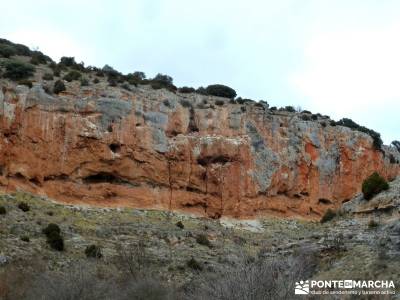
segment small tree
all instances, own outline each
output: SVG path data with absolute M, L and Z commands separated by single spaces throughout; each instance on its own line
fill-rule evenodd
M 216 85 L 209 85 L 205 90 L 205 92 L 209 95 L 223 97 L 232 99 L 236 97 L 236 95 L 237 95 L 235 90 L 227 86 L 219 84 L 214 84 Z
M 66 90 L 65 84 L 61 80 L 57 80 L 54 84 L 53 91 L 56 94 L 60 94 L 58 93 L 62 92 Z
M 35 67 L 33 65 L 25 63 L 19 61 L 15 61 L 13 60 L 14 61 L 10 61 L 5 64 L 6 72 L 4 73 L 4 77 L 13 80 L 19 80 L 28 78 L 28 77 L 32 76 L 35 71 Z
M 12 46 L 8 45 L 0 44 L 0 57 L 9 58 L 11 56 L 15 55 L 16 53 L 15 49 Z
M 376 195 L 382 191 L 390 189 L 389 188 L 389 186 L 386 180 L 376 172 L 375 172 L 365 180 L 364 181 L 362 185 L 362 190 L 364 197 L 366 200 L 370 200 L 372 197 Z
M 329 221 L 336 217 L 336 212 L 331 209 L 328 209 L 323 216 L 320 221 L 322 223 L 328 222 Z
M 82 76 L 80 72 L 75 70 L 73 70 L 68 73 L 68 74 L 64 76 L 64 79 L 69 82 L 73 81 L 74 80 L 79 80 L 81 77 Z

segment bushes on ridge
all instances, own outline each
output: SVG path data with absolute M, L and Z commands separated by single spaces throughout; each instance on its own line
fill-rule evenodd
M 20 80 L 25 79 L 31 76 L 32 76 L 35 71 L 35 67 L 33 65 L 14 60 L 12 60 L 5 63 L 5 68 L 6 70 L 3 76 L 12 80 Z
M 9 58 L 11 56 L 15 55 L 16 53 L 15 49 L 11 46 L 2 44 L 0 44 L 0 57 Z
M 386 180 L 376 172 L 373 173 L 373 174 L 366 179 L 364 181 L 362 185 L 362 190 L 364 197 L 366 200 L 370 200 L 372 197 L 376 195 L 382 191 L 390 189 L 389 188 L 389 186 Z
M 373 145 L 376 150 L 381 150 L 383 143 L 379 133 L 375 131 L 365 127 L 358 124 L 352 120 L 347 118 L 343 118 L 335 123 L 335 125 L 338 125 L 347 127 L 352 129 L 355 130 L 369 134 L 372 137 L 373 141 Z
M 205 90 L 206 94 L 209 95 L 215 96 L 228 98 L 232 99 L 236 97 L 236 95 L 237 95 L 235 90 L 227 86 L 219 84 L 215 84 L 213 85 L 209 85 Z
M 73 81 L 74 80 L 79 80 L 81 77 L 82 76 L 80 72 L 75 70 L 73 70 L 71 71 L 64 76 L 64 79 L 69 82 Z

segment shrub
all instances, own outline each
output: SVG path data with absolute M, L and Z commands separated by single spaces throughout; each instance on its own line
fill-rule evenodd
M 221 106 L 225 104 L 226 103 L 222 100 L 216 100 L 215 103 L 216 105 Z
M 81 77 L 82 76 L 80 72 L 75 70 L 73 70 L 69 72 L 64 76 L 64 80 L 65 80 L 69 82 L 73 81 L 74 80 L 79 80 Z
M 203 270 L 203 268 L 201 264 L 195 259 L 193 257 L 188 261 L 187 262 L 187 266 L 190 268 L 194 270 L 199 271 Z
M 150 79 L 150 84 L 153 89 L 160 89 L 164 88 L 172 92 L 175 92 L 177 89 L 175 85 L 173 84 L 173 80 L 170 76 L 158 73 L 151 81 Z
M 41 64 L 45 64 L 48 62 L 46 61 L 52 60 L 47 56 L 42 53 L 43 52 L 37 51 L 33 51 L 31 55 L 31 58 L 30 63 L 31 63 L 35 65 Z
M 26 212 L 30 210 L 30 206 L 25 202 L 21 202 L 18 204 L 18 208 L 24 212 Z
M 64 241 L 61 235 L 58 233 L 54 231 L 53 231 L 48 235 L 47 236 L 47 242 L 50 246 L 52 248 L 55 250 L 59 251 L 63 251 L 64 249 Z
M 55 94 L 59 94 L 61 92 L 65 91 L 66 89 L 65 85 L 62 80 L 57 80 L 54 84 L 53 91 Z
M 314 273 L 316 263 L 314 256 L 307 252 L 307 255 L 301 256 L 266 260 L 262 259 L 244 259 L 231 266 L 224 266 L 223 270 L 211 273 L 204 273 L 199 275 L 187 291 L 187 299 L 252 299 L 256 300 L 267 299 L 294 299 L 293 292 L 296 282 L 311 277 Z
M 6 208 L 4 206 L 0 206 L 0 215 L 5 215 L 6 213 Z
M 89 86 L 89 82 L 87 78 L 82 78 L 80 82 L 81 84 L 81 86 Z
M 58 225 L 53 223 L 49 223 L 47 227 L 42 230 L 42 233 L 46 235 L 47 239 L 47 243 L 51 246 L 50 247 L 58 251 L 63 251 L 64 249 L 64 241 L 61 235 L 61 231 Z
M 101 258 L 102 256 L 101 248 L 99 246 L 95 245 L 89 245 L 91 246 L 87 246 L 85 250 L 85 253 L 88 258 Z
M 126 75 L 125 78 L 128 82 L 128 83 L 137 86 L 138 84 L 145 83 L 143 82 L 146 78 L 146 76 L 144 72 L 141 72 L 137 71 L 133 73 L 131 73 Z
M 15 51 L 14 47 L 13 47 L 9 45 L 0 44 L 0 57 L 9 58 L 11 56 L 16 55 L 16 51 Z
M 196 91 L 195 89 L 191 87 L 185 87 L 187 86 L 183 87 L 182 87 L 178 89 L 178 92 L 183 93 L 195 93 Z
M 216 85 L 209 85 L 205 90 L 205 92 L 209 95 L 223 97 L 232 99 L 236 97 L 236 95 L 237 95 L 235 90 L 227 86 L 219 84 L 214 84 Z
M 399 153 L 400 151 L 400 141 L 394 140 L 396 141 L 392 141 L 391 145 L 392 145 L 396 148 Z
M 44 80 L 53 80 L 54 79 L 53 75 L 49 73 L 45 73 L 42 78 Z
M 379 223 L 372 219 L 371 219 L 368 224 L 368 228 L 373 229 L 371 228 L 375 228 L 379 226 Z
M 31 76 L 32 76 L 35 71 L 35 67 L 33 65 L 17 61 L 9 61 L 5 63 L 5 68 L 6 70 L 3 76 L 12 80 L 20 80 L 25 79 Z
M 379 133 L 371 129 L 369 129 L 363 126 L 361 126 L 352 120 L 347 118 L 343 118 L 334 124 L 337 125 L 344 126 L 350 128 L 350 129 L 359 131 L 370 135 L 373 140 L 373 145 L 376 150 L 381 150 L 383 143 Z
M 95 78 L 93 81 L 94 84 L 96 84 L 100 82 L 98 78 Z
M 284 106 L 286 107 L 282 108 L 283 111 L 292 112 L 296 112 L 295 108 L 292 106 Z
M 74 57 L 61 57 L 60 61 L 60 65 L 62 65 L 66 67 L 71 67 L 75 65 L 76 64 L 75 59 Z
M 5 39 L 0 39 L 0 46 L 7 46 L 13 49 L 12 51 L 16 53 L 12 55 L 30 56 L 31 55 L 31 51 L 27 46 L 20 44 L 16 44 L 9 41 Z
M 196 91 L 196 93 L 203 95 L 207 95 L 206 89 L 203 87 L 199 87 Z
M 52 233 L 60 234 L 61 233 L 61 229 L 60 228 L 57 224 L 51 223 L 47 225 L 47 227 L 42 230 L 42 233 L 46 235 L 47 236 L 48 236 Z
M 362 185 L 362 190 L 364 197 L 366 200 L 370 200 L 373 196 L 389 188 L 389 186 L 386 180 L 376 172 L 375 172 L 366 179 L 364 181 Z
M 64 240 L 61 235 L 61 231 L 60 227 L 57 224 L 51 223 L 48 226 L 41 231 L 46 235 L 47 239 L 47 243 L 49 244 L 52 249 L 59 251 L 63 251 L 64 249 Z
M 302 114 L 304 115 L 301 115 L 301 119 L 304 121 L 310 121 L 311 119 L 312 118 L 308 115 L 306 114 Z
M 322 223 L 328 222 L 329 221 L 336 217 L 336 212 L 331 209 L 328 209 L 323 216 L 320 221 Z
M 20 85 L 24 85 L 30 88 L 32 88 L 33 85 L 31 80 L 19 80 L 18 83 Z
M 184 229 L 184 224 L 180 221 L 179 220 L 176 224 L 176 226 L 180 228 L 180 229 Z
M 20 237 L 21 241 L 27 242 L 31 241 L 30 240 L 29 236 L 22 236 Z
M 198 244 L 206 246 L 210 248 L 212 247 L 212 245 L 208 238 L 205 234 L 199 234 L 196 239 L 196 241 Z

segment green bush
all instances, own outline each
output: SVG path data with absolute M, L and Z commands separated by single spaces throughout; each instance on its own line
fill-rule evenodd
M 29 236 L 25 236 L 27 235 L 23 236 L 20 237 L 21 241 L 27 242 L 31 241 L 30 240 Z
M 184 229 L 184 224 L 180 221 L 179 220 L 176 224 L 177 227 L 181 229 Z
M 46 64 L 48 60 L 52 60 L 47 56 L 42 53 L 43 52 L 37 51 L 33 51 L 31 55 L 31 58 L 30 63 L 34 64 L 35 65 L 42 64 Z
M 164 88 L 172 92 L 178 91 L 175 85 L 173 83 L 173 78 L 167 75 L 161 74 L 157 74 L 154 78 L 149 81 L 150 84 L 153 89 L 160 89 Z
M 383 143 L 383 142 L 379 133 L 371 129 L 365 127 L 358 124 L 352 120 L 347 118 L 343 118 L 335 123 L 335 125 L 338 125 L 347 127 L 353 130 L 356 130 L 370 135 L 373 140 L 373 145 L 376 150 L 381 150 Z
M 54 231 L 47 235 L 47 242 L 50 246 L 52 248 L 55 250 L 59 251 L 63 251 L 64 249 L 64 241 L 61 235 L 58 233 Z
M 96 84 L 100 82 L 98 78 L 95 78 L 93 81 L 94 84 Z
M 6 213 L 7 212 L 5 207 L 4 206 L 0 206 L 0 215 L 5 215 Z
M 74 57 L 61 57 L 60 62 L 59 64 L 64 66 L 67 67 L 71 67 L 75 65 L 76 64 L 75 59 Z
M 389 186 L 386 180 L 376 172 L 373 173 L 373 174 L 366 179 L 364 181 L 362 185 L 362 192 L 366 200 L 370 200 L 372 197 L 376 195 L 382 191 L 390 189 L 389 188 Z
M 15 52 L 15 55 L 28 56 L 32 55 L 31 54 L 31 50 L 26 46 L 21 44 L 16 44 L 9 41 L 5 39 L 0 39 L 0 46 L 7 46 L 13 49 L 12 51 Z
M 222 106 L 226 103 L 222 100 L 216 100 L 215 103 L 217 106 Z
M 5 63 L 5 68 L 6 70 L 3 76 L 12 80 L 20 80 L 25 79 L 31 76 L 32 76 L 35 71 L 35 67 L 33 65 L 25 63 L 18 61 L 12 60 Z
M 101 248 L 99 246 L 95 245 L 89 245 L 91 246 L 87 246 L 85 250 L 85 253 L 88 258 L 101 258 L 102 256 Z
M 182 87 L 178 89 L 178 92 L 183 93 L 194 93 L 197 91 L 194 88 L 190 87 Z
M 137 72 L 127 74 L 125 77 L 126 81 L 128 81 L 128 83 L 137 86 L 138 84 L 142 84 L 146 78 L 146 76 L 144 72 L 135 71 Z
M 201 264 L 196 260 L 192 257 L 188 262 L 187 260 L 187 266 L 192 269 L 197 271 L 201 271 L 203 268 Z
M 81 77 L 82 76 L 80 72 L 75 70 L 73 70 L 69 72 L 64 76 L 64 80 L 65 80 L 69 82 L 73 81 L 74 80 L 79 80 Z
M 320 221 L 322 223 L 328 222 L 329 221 L 336 217 L 336 212 L 331 209 L 328 209 L 323 216 Z
M 199 234 L 196 239 L 196 241 L 198 244 L 206 246 L 210 248 L 212 247 L 212 245 L 208 238 L 205 234 Z
M 219 84 L 214 84 L 216 85 L 209 85 L 205 90 L 205 92 L 209 95 L 223 97 L 232 99 L 236 97 L 236 95 L 237 95 L 235 90 L 227 86 Z
M 284 107 L 283 107 L 279 110 L 290 112 L 296 112 L 295 108 L 292 106 L 286 106 Z
M 18 208 L 24 212 L 26 212 L 30 210 L 30 206 L 25 202 L 21 202 L 18 204 Z
M 63 251 L 64 249 L 64 243 L 63 239 L 61 235 L 61 231 L 60 227 L 56 224 L 52 223 L 49 223 L 47 227 L 42 230 L 42 233 L 46 235 L 47 239 L 47 242 L 50 246 L 52 248 L 59 251 Z
M 60 228 L 57 224 L 51 223 L 47 225 L 47 227 L 42 230 L 42 233 L 46 235 L 47 236 L 48 236 L 52 233 L 60 234 L 61 233 L 61 229 Z
M 57 80 L 54 84 L 53 91 L 56 94 L 60 94 L 58 93 L 62 92 L 66 90 L 65 84 L 61 80 Z
M 44 80 L 53 80 L 54 79 L 53 75 L 49 73 L 45 73 L 42 78 Z
M 87 78 L 82 78 L 80 82 L 81 84 L 81 86 L 89 86 L 89 82 Z
M 373 229 L 371 228 L 375 228 L 379 226 L 379 223 L 372 219 L 371 219 L 368 224 L 368 228 Z
M 9 58 L 11 56 L 16 55 L 16 51 L 15 50 L 12 46 L 3 44 L 0 44 L 0 57 Z

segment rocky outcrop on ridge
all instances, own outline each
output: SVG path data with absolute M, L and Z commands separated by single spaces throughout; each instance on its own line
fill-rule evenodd
M 38 78 L 31 89 L 2 79 L 0 94 L 0 131 L 2 135 L 0 142 L 1 188 L 6 191 L 20 189 L 51 197 L 62 202 L 109 206 L 121 206 L 193 212 L 216 218 L 223 216 L 246 217 L 269 213 L 287 216 L 320 217 L 327 208 L 336 208 L 360 192 L 362 181 L 375 170 L 391 180 L 399 173 L 400 154 L 396 149 L 384 146 L 382 150 L 376 150 L 369 135 L 341 126 L 333 126 L 328 117 L 320 117 L 309 120 L 300 113 L 270 110 L 267 104 L 245 101 L 241 104 L 228 99 L 201 95 L 173 93 L 163 89 L 154 90 L 149 86 L 131 86 L 130 91 L 109 85 L 103 81 L 83 88 L 76 82 L 66 83 L 68 89 L 58 95 L 45 93 L 44 84 Z

